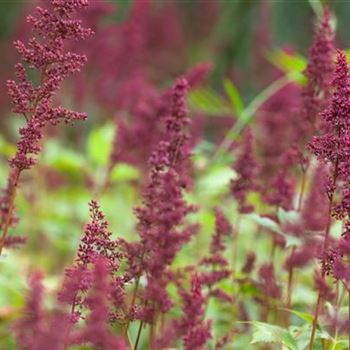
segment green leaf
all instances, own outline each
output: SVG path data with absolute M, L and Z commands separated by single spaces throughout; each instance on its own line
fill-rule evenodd
M 253 325 L 255 329 L 253 333 L 251 344 L 260 343 L 260 342 L 267 343 L 276 343 L 280 344 L 290 350 L 298 350 L 297 344 L 295 340 L 288 330 L 275 325 L 268 324 L 263 322 L 254 321 L 249 323 Z
M 59 171 L 63 173 L 68 173 L 72 175 L 81 175 L 81 171 L 85 166 L 85 160 L 83 156 L 76 152 L 67 148 L 64 148 L 60 143 L 53 139 L 47 141 L 44 150 L 42 157 L 44 163 Z
M 209 195 L 213 196 L 224 192 L 228 187 L 231 180 L 233 176 L 233 172 L 231 167 L 218 165 L 210 168 L 206 171 L 205 175 L 198 180 L 197 185 L 197 189 L 199 194 L 204 195 Z
M 282 310 L 289 312 L 293 314 L 306 321 L 307 323 L 312 324 L 313 322 L 313 315 L 307 313 L 294 310 L 285 308 L 282 308 Z
M 108 162 L 111 151 L 112 150 L 114 133 L 115 133 L 115 128 L 112 123 L 108 123 L 101 127 L 93 129 L 88 136 L 87 147 L 88 156 L 93 163 L 99 166 L 105 166 Z
M 263 217 L 257 214 L 254 213 L 249 215 L 249 217 L 259 225 L 272 231 L 279 234 L 282 234 L 281 230 L 278 224 L 273 220 L 267 217 Z
M 299 238 L 293 235 L 287 234 L 282 232 L 281 234 L 282 234 L 286 241 L 286 248 L 291 247 L 297 247 L 302 245 L 302 240 Z
M 283 208 L 279 208 L 278 211 L 277 215 L 279 220 L 282 224 L 291 224 L 296 223 L 300 221 L 300 213 L 294 210 L 288 211 L 284 210 Z
M 276 49 L 267 53 L 266 57 L 271 63 L 284 72 L 289 73 L 302 73 L 307 66 L 307 62 L 306 58 L 301 55 L 294 53 L 288 53 L 284 50 L 280 49 Z M 299 82 L 303 80 L 301 75 Z
M 16 151 L 16 147 L 12 144 L 8 142 L 0 135 L 0 154 L 6 156 L 6 157 L 10 157 L 13 156 Z
M 189 105 L 191 109 L 197 112 L 203 113 L 210 116 L 226 116 L 232 114 L 232 109 L 227 101 L 217 93 L 213 90 L 209 88 L 199 88 L 195 89 L 189 93 L 188 98 Z
M 114 166 L 111 172 L 111 173 L 110 177 L 111 181 L 117 181 L 115 182 L 121 181 L 125 181 L 134 180 L 139 178 L 139 173 L 138 169 L 132 166 L 125 163 L 119 163 Z
M 267 217 L 263 217 L 257 214 L 253 213 L 248 216 L 259 225 L 276 233 L 279 234 L 285 238 L 286 242 L 286 247 L 295 246 L 299 246 L 302 244 L 302 240 L 295 236 L 284 232 L 277 222 Z
M 238 91 L 238 90 L 231 80 L 227 79 L 224 79 L 224 87 L 225 91 L 229 98 L 234 109 L 238 116 L 243 111 L 244 107 L 243 101 Z

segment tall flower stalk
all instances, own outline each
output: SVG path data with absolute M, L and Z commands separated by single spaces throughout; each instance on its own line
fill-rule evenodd
M 155 324 L 157 314 L 163 314 L 170 309 L 172 302 L 167 291 L 167 286 L 171 279 L 169 268 L 178 252 L 184 244 L 188 242 L 197 229 L 197 225 L 186 225 L 185 217 L 196 209 L 192 206 L 187 204 L 183 196 L 183 191 L 190 185 L 188 172 L 190 152 L 189 139 L 186 129 L 189 124 L 189 120 L 187 116 L 186 95 L 188 88 L 187 80 L 179 77 L 172 89 L 172 102 L 169 115 L 165 119 L 165 132 L 162 140 L 151 156 L 149 161 L 151 168 L 150 180 L 143 192 L 143 205 L 135 209 L 138 222 L 137 227 L 141 242 L 133 243 L 125 243 L 129 265 L 127 273 L 129 280 L 133 279 L 135 283 L 130 309 L 131 315 L 133 310 L 139 289 L 141 275 L 146 277 L 147 283 L 143 292 L 142 312 L 139 335 L 145 322 Z M 130 316 L 125 331 L 127 331 L 132 316 Z
M 330 237 L 330 232 L 333 216 L 341 221 L 344 217 L 344 212 L 348 205 L 348 197 L 347 195 L 349 179 L 349 165 L 347 148 L 350 116 L 350 78 L 346 56 L 344 52 L 338 50 L 335 77 L 332 84 L 334 91 L 329 106 L 322 114 L 326 132 L 320 136 L 314 137 L 309 147 L 312 153 L 316 155 L 318 159 L 326 163 L 329 168 L 329 175 L 326 188 L 328 200 L 328 219 L 325 230 L 323 245 L 324 256 L 329 245 Z M 309 349 L 313 349 L 314 337 L 320 308 L 322 300 L 322 291 L 320 289 L 316 306 Z M 340 193 L 341 199 L 337 204 L 335 201 L 335 194 Z M 322 276 L 324 279 L 325 273 L 323 268 Z
M 16 153 L 9 161 L 11 169 L 6 194 L 7 203 L 5 203 L 6 212 L 2 213 L 0 225 L 1 230 L 0 243 L 0 255 L 4 245 L 10 227 L 14 220 L 13 214 L 17 189 L 22 172 L 32 168 L 36 162 L 36 157 L 41 151 L 41 142 L 46 125 L 56 125 L 61 122 L 67 123 L 86 119 L 87 114 L 76 112 L 54 104 L 54 98 L 64 80 L 73 74 L 80 71 L 87 61 L 86 56 L 68 51 L 65 47 L 67 41 L 76 40 L 84 40 L 92 34 L 91 29 L 82 27 L 81 22 L 73 17 L 75 13 L 88 5 L 88 0 L 51 0 L 51 6 L 49 10 L 37 6 L 36 16 L 28 16 L 27 20 L 31 24 L 34 35 L 26 44 L 18 40 L 13 43 L 22 58 L 22 63 L 15 64 L 16 80 L 7 80 L 7 86 L 8 92 L 12 100 L 14 112 L 24 117 L 26 124 L 19 131 L 20 137 L 17 143 Z M 36 85 L 28 79 L 29 69 L 37 70 L 39 83 Z

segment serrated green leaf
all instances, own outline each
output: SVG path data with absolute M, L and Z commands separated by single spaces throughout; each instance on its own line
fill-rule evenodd
M 238 90 L 231 80 L 227 79 L 224 79 L 224 87 L 225 91 L 229 98 L 234 109 L 238 116 L 240 114 L 244 108 L 244 104 L 242 99 L 238 91 Z
M 307 313 L 294 310 L 285 308 L 282 308 L 282 310 L 289 312 L 293 314 L 306 321 L 307 323 L 312 324 L 313 322 L 313 315 Z
M 275 325 L 268 324 L 263 322 L 254 321 L 249 323 L 253 325 L 255 329 L 253 333 L 251 344 L 260 343 L 260 342 L 269 343 L 276 343 L 280 344 L 290 350 L 298 350 L 297 344 L 295 340 L 288 330 Z

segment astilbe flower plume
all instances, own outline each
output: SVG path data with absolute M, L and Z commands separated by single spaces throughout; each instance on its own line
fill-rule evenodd
M 290 83 L 277 92 L 266 101 L 260 110 L 258 121 L 259 132 L 256 138 L 257 150 L 260 161 L 261 169 L 259 176 L 262 180 L 269 179 L 277 173 L 282 168 L 283 158 L 285 154 L 291 145 L 295 144 L 299 145 L 301 142 L 300 138 L 304 135 L 305 124 L 302 120 L 300 111 L 301 107 L 301 94 L 300 87 L 294 83 Z
M 122 338 L 115 335 L 112 332 L 108 327 L 109 319 L 109 297 L 112 292 L 111 287 L 112 285 L 110 279 L 110 263 L 107 258 L 99 257 L 95 257 L 93 275 L 93 282 L 92 287 L 85 301 L 87 307 L 90 311 L 83 329 L 76 332 L 72 337 L 72 343 L 79 344 L 90 344 L 105 350 L 126 350 L 127 347 Z
M 333 62 L 333 57 L 335 53 L 334 34 L 331 25 L 331 14 L 328 8 L 325 8 L 323 15 L 322 21 L 319 25 L 315 34 L 313 43 L 308 52 L 308 64 L 304 72 L 304 74 L 307 79 L 307 83 L 303 89 L 302 94 L 303 102 L 303 108 L 302 112 L 305 119 L 310 123 L 311 131 L 314 132 L 318 124 L 318 114 L 326 107 L 327 101 L 330 96 L 330 87 L 332 79 L 334 67 Z
M 338 49 L 336 67 L 334 77 L 332 84 L 333 92 L 327 108 L 322 112 L 323 124 L 323 134 L 319 136 L 315 136 L 309 146 L 310 151 L 322 162 L 326 164 L 329 170 L 329 175 L 327 180 L 325 192 L 328 198 L 328 219 L 324 235 L 323 248 L 321 254 L 322 276 L 318 279 L 319 291 L 319 295 L 315 310 L 315 314 L 311 336 L 310 349 L 314 341 L 317 319 L 321 301 L 325 294 L 324 289 L 325 281 L 324 276 L 330 271 L 334 265 L 334 261 L 340 261 L 334 257 L 337 255 L 337 249 L 330 247 L 330 230 L 333 217 L 344 222 L 345 231 L 343 233 L 344 237 L 348 235 L 349 211 L 349 190 L 350 186 L 349 181 L 349 135 L 350 101 L 350 79 L 346 55 L 343 51 Z M 337 264 L 338 279 L 342 274 L 342 264 Z
M 276 299 L 280 298 L 281 294 L 281 289 L 278 283 L 276 278 L 274 266 L 270 263 L 264 263 L 260 268 L 258 272 L 260 281 L 260 286 L 261 290 L 267 298 L 267 302 L 269 303 L 269 299 Z
M 90 268 L 95 267 L 97 261 L 101 258 L 108 269 L 109 277 L 111 281 L 112 285 L 109 292 L 113 298 L 113 304 L 117 310 L 113 313 L 110 309 L 110 317 L 115 321 L 119 319 L 118 315 L 120 310 L 124 305 L 124 281 L 116 274 L 118 270 L 122 257 L 122 255 L 118 247 L 117 241 L 111 240 L 111 233 L 108 229 L 108 223 L 98 204 L 94 199 L 89 202 L 91 222 L 85 225 L 84 234 L 78 248 L 75 264 L 71 267 L 66 268 L 65 272 L 66 276 L 63 286 L 59 294 L 59 301 L 71 306 L 71 319 L 73 323 L 79 321 L 86 307 L 86 293 L 91 289 L 93 281 L 93 274 Z
M 328 197 L 331 211 L 336 218 L 347 221 L 348 215 L 349 202 L 348 189 L 350 188 L 349 179 L 349 135 L 348 129 L 350 114 L 350 79 L 345 52 L 338 50 L 337 63 L 335 73 L 335 77 L 332 84 L 334 91 L 329 106 L 322 114 L 323 120 L 326 126 L 326 131 L 320 136 L 315 136 L 309 146 L 312 153 L 321 161 L 328 165 L 329 171 L 329 175 L 326 186 L 326 193 Z M 334 195 L 337 190 L 341 195 L 340 200 L 334 204 Z M 325 244 L 326 248 L 328 241 L 328 234 L 326 231 Z
M 23 316 L 15 325 L 15 332 L 18 343 L 24 348 L 30 350 L 36 350 L 38 347 L 38 340 L 43 333 L 45 328 L 45 323 L 44 312 L 42 308 L 44 289 L 42 282 L 43 276 L 41 272 L 37 271 L 30 277 L 29 284 L 31 289 L 27 297 L 25 308 L 23 311 Z
M 237 178 L 233 179 L 230 184 L 231 193 L 238 202 L 239 206 L 238 210 L 242 213 L 249 213 L 254 210 L 254 206 L 247 203 L 247 196 L 250 192 L 258 189 L 256 179 L 259 171 L 259 167 L 254 154 L 253 143 L 253 136 L 251 130 L 247 129 L 244 133 L 239 152 L 238 156 L 233 166 L 233 170 L 237 173 Z
M 5 216 L 1 215 L 1 223 L 2 235 L 0 245 L 0 252 L 4 245 L 9 227 L 13 221 L 13 210 L 16 192 L 21 172 L 32 167 L 36 161 L 36 157 L 41 149 L 40 141 L 43 136 L 43 130 L 48 124 L 55 125 L 63 121 L 67 123 L 72 121 L 86 119 L 86 114 L 72 111 L 61 106 L 53 106 L 53 99 L 64 80 L 72 74 L 80 71 L 87 60 L 86 56 L 78 54 L 65 50 L 65 42 L 72 40 L 83 40 L 92 34 L 91 30 L 82 27 L 80 21 L 73 19 L 74 13 L 88 5 L 88 0 L 52 0 L 50 11 L 37 6 L 37 16 L 28 16 L 27 20 L 31 24 L 35 36 L 30 39 L 27 44 L 17 40 L 14 44 L 21 57 L 23 62 L 15 65 L 17 81 L 8 79 L 7 84 L 8 92 L 12 100 L 14 112 L 23 116 L 27 124 L 19 130 L 20 135 L 15 156 L 10 159 L 9 163 L 12 169 L 9 175 L 8 187 L 5 192 L 8 203 L 4 203 L 4 196 L 1 201 L 1 205 L 6 211 Z M 39 83 L 35 86 L 28 78 L 29 73 L 26 66 L 30 69 L 36 69 L 39 74 Z
M 306 229 L 312 231 L 320 231 L 326 228 L 327 220 L 327 207 L 326 184 L 327 174 L 327 170 L 323 164 L 319 164 L 315 169 L 314 173 L 312 176 L 309 193 L 305 200 L 301 213 L 303 224 Z
M 210 255 L 201 260 L 201 264 L 206 270 L 198 274 L 201 284 L 209 288 L 208 297 L 213 297 L 225 302 L 232 302 L 233 300 L 232 296 L 228 294 L 218 287 L 218 283 L 228 278 L 231 274 L 228 261 L 224 256 L 224 254 L 226 247 L 224 240 L 227 237 L 231 236 L 233 230 L 231 225 L 228 221 L 224 214 L 220 209 L 216 208 L 215 211 L 215 229 L 210 246 Z
M 280 162 L 280 168 L 277 172 L 271 179 L 268 188 L 262 189 L 263 195 L 263 200 L 271 206 L 275 208 L 282 208 L 285 210 L 291 210 L 293 207 L 293 201 L 295 185 L 295 179 L 290 173 L 290 169 L 297 164 L 302 164 L 303 160 L 298 147 L 293 147 L 293 146 L 289 148 L 282 154 Z
M 172 89 L 168 88 L 159 92 L 154 85 L 141 74 L 137 74 L 124 82 L 116 99 L 118 107 L 118 113 L 115 119 L 115 135 L 109 165 L 110 169 L 118 162 L 126 162 L 137 166 L 145 170 L 147 166 L 149 156 L 162 139 L 164 130 L 162 120 L 166 118 L 171 112 Z M 185 73 L 184 77 L 188 82 L 188 88 L 191 89 L 196 87 L 204 81 L 211 69 L 211 64 L 207 63 L 203 63 L 195 66 Z M 193 131 L 190 138 L 194 139 Z
M 86 56 L 66 51 L 64 45 L 66 40 L 83 40 L 92 34 L 92 30 L 81 27 L 80 21 L 72 19 L 74 12 L 88 5 L 88 1 L 66 1 L 52 0 L 52 11 L 37 7 L 37 17 L 28 16 L 28 20 L 31 24 L 34 32 L 37 36 L 30 39 L 26 45 L 18 39 L 14 44 L 22 58 L 23 62 L 27 64 L 29 68 L 38 70 L 40 74 L 40 82 L 36 87 L 27 77 L 25 66 L 21 63 L 16 64 L 16 72 L 17 82 L 11 79 L 7 83 L 8 91 L 13 103 L 15 112 L 24 116 L 27 121 L 27 125 L 20 129 L 20 139 L 17 144 L 17 153 L 10 161 L 10 165 L 20 171 L 31 168 L 35 163 L 34 155 L 38 154 L 40 150 L 39 142 L 42 137 L 42 130 L 48 124 L 56 124 L 62 121 L 69 122 L 86 118 L 86 114 L 72 111 L 59 106 L 53 108 L 52 103 L 53 97 L 64 80 L 72 74 L 79 71 L 83 67 L 87 60 Z
M 150 158 L 151 173 L 149 182 L 142 194 L 144 204 L 135 210 L 138 221 L 137 229 L 141 239 L 140 243 L 126 244 L 129 267 L 128 272 L 131 278 L 139 279 L 142 274 L 146 274 L 147 282 L 143 296 L 147 304 L 144 316 L 148 321 L 152 320 L 156 309 L 163 313 L 169 310 L 172 303 L 166 289 L 168 281 L 167 272 L 177 253 L 196 231 L 197 225 L 185 225 L 185 216 L 194 211 L 194 207 L 187 204 L 183 197 L 183 191 L 188 185 L 188 173 L 190 150 L 188 143 L 189 138 L 186 132 L 189 122 L 185 100 L 188 87 L 187 81 L 182 77 L 176 81 L 172 91 L 172 105 L 170 113 L 165 119 L 166 129 L 162 140 Z
M 190 293 L 183 291 L 181 293 L 184 305 L 183 306 L 183 312 L 184 314 L 178 325 L 182 329 L 186 330 L 183 340 L 185 350 L 191 350 L 202 349 L 211 338 L 211 321 L 204 321 L 204 311 L 205 299 L 202 294 L 200 281 L 197 275 L 193 275 L 191 283 L 191 289 Z

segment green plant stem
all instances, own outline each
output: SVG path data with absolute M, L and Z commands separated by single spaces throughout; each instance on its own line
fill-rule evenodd
M 225 137 L 223 141 L 222 141 L 213 157 L 213 161 L 220 159 L 230 147 L 231 143 L 237 139 L 246 126 L 246 125 L 250 123 L 256 113 L 263 104 L 272 96 L 280 90 L 285 86 L 290 83 L 297 80 L 300 75 L 300 74 L 293 73 L 287 74 L 276 80 L 268 86 L 251 101 L 248 105 L 240 114 L 237 121 L 228 132 Z
M 348 296 L 348 323 L 350 320 L 350 290 L 347 290 Z M 348 350 L 350 350 L 350 330 L 348 330 Z
M 140 321 L 140 322 L 139 326 L 136 340 L 134 350 L 137 350 L 138 348 L 139 343 L 143 327 L 143 323 L 144 325 L 143 321 Z
M 293 273 L 294 271 L 293 266 L 290 265 L 288 271 L 288 283 L 287 302 L 287 308 L 290 309 L 291 307 L 292 288 L 293 284 Z M 293 258 L 296 248 L 297 247 L 293 246 L 290 257 Z M 289 313 L 288 314 L 289 316 Z
M 312 327 L 311 337 L 308 350 L 312 350 L 313 348 L 313 347 L 315 336 L 316 329 L 318 318 L 320 306 L 321 304 L 322 296 L 321 292 L 319 292 L 317 301 L 315 309 L 314 317 Z
M 313 348 L 314 341 L 316 328 L 318 320 L 319 310 L 321 304 L 322 296 L 322 292 L 320 291 L 319 290 L 318 297 L 315 309 L 313 322 L 311 336 L 308 350 L 312 350 Z M 333 199 L 333 195 L 332 193 L 329 199 L 328 217 L 325 234 L 323 247 L 324 251 L 327 248 L 330 231 L 332 220 L 332 215 Z M 333 183 L 335 183 L 336 179 L 336 174 L 333 178 Z M 324 278 L 324 274 L 322 271 L 322 278 Z

